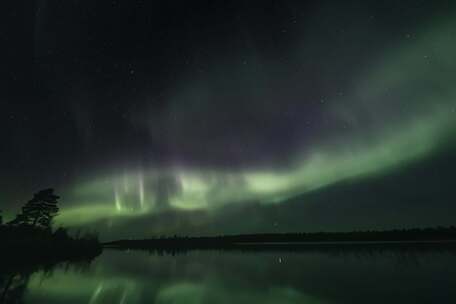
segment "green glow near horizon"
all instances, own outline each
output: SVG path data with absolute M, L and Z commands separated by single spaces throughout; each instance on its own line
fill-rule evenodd
M 144 168 L 140 171 L 135 170 L 95 177 L 67 189 L 68 197 L 74 202 L 73 207 L 64 208 L 56 222 L 71 225 L 84 224 L 103 219 L 138 216 L 150 213 L 158 213 L 167 208 L 185 210 L 202 209 L 211 210 L 227 204 L 254 201 L 265 203 L 279 203 L 290 197 L 301 194 L 348 179 L 375 175 L 399 168 L 410 162 L 427 156 L 443 146 L 445 141 L 455 135 L 456 113 L 456 90 L 454 83 L 456 44 L 455 21 L 451 21 L 443 26 L 417 36 L 415 40 L 386 54 L 364 74 L 348 93 L 328 106 L 328 115 L 332 120 L 351 124 L 351 129 L 342 135 L 323 138 L 294 157 L 293 166 L 279 170 L 275 169 L 220 170 L 216 168 L 201 170 L 197 168 Z M 168 194 L 166 207 L 160 206 L 156 189 L 150 185 L 161 175 L 171 175 L 179 182 L 180 190 Z

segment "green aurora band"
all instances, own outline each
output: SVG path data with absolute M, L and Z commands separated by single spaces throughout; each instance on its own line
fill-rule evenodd
M 456 43 L 456 23 L 451 21 L 414 37 L 399 47 L 393 48 L 355 80 L 351 90 L 325 104 L 329 119 L 350 126 L 345 130 L 336 130 L 339 134 L 322 138 L 313 147 L 304 149 L 293 157 L 292 165 L 282 169 L 253 168 L 241 170 L 203 169 L 187 167 L 149 168 L 118 170 L 119 174 L 102 174 L 68 187 L 64 192 L 64 197 L 72 203 L 63 209 L 57 220 L 58 224 L 73 225 L 87 224 L 103 219 L 113 219 L 121 217 L 133 217 L 150 213 L 158 213 L 168 209 L 193 210 L 197 209 L 214 210 L 227 204 L 255 201 L 265 204 L 279 204 L 288 198 L 330 185 L 344 180 L 376 175 L 400 168 L 406 164 L 427 157 L 441 148 L 455 135 L 456 115 L 456 89 L 454 82 Z M 171 176 L 177 185 L 174 191 L 169 190 L 164 195 L 157 185 L 162 176 Z

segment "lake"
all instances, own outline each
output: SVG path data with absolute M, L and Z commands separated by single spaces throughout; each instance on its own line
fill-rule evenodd
M 342 251 L 318 252 L 251 252 L 193 251 L 175 255 L 151 253 L 143 251 L 128 251 L 106 250 L 89 265 L 63 265 L 35 272 L 24 278 L 15 277 L 9 292 L 16 292 L 17 299 L 22 298 L 25 304 L 84 303 L 134 304 L 151 303 L 163 304 L 180 303 L 192 304 L 201 303 L 286 303 L 383 303 L 456 303 L 456 254 L 452 252 L 399 252 L 393 251 L 371 252 L 346 252 Z

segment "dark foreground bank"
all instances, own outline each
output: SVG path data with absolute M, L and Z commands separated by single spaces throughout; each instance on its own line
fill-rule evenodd
M 77 265 L 83 268 L 90 264 L 95 258 L 102 253 L 102 247 L 95 235 L 82 235 L 70 236 L 66 229 L 60 228 L 54 231 L 40 227 L 35 227 L 28 225 L 17 226 L 5 225 L 0 225 L 0 304 L 7 303 L 20 303 L 28 283 L 31 275 L 39 271 L 43 271 L 50 274 L 54 268 L 60 265 L 66 265 L 65 267 L 72 265 Z
M 52 264 L 67 261 L 89 260 L 99 255 L 102 251 L 102 247 L 96 236 L 91 235 L 75 236 L 70 236 L 65 229 L 58 229 L 55 231 L 45 230 L 37 228 L 24 226 L 20 227 L 0 226 L 0 235 L 2 262 L 3 269 L 8 266 L 17 268 L 17 266 L 26 267 L 30 265 L 41 265 Z
M 97 236 L 93 234 L 82 234 L 70 235 L 67 229 L 61 227 L 54 230 L 52 226 L 54 217 L 58 214 L 59 210 L 58 202 L 59 196 L 54 194 L 53 188 L 48 188 L 35 193 L 32 198 L 24 205 L 14 219 L 4 224 L 0 213 L 0 253 L 2 257 L 1 263 L 5 264 L 3 269 L 7 266 L 20 266 L 37 265 L 57 263 L 63 261 L 84 260 L 91 259 L 102 252 L 102 247 L 99 242 Z

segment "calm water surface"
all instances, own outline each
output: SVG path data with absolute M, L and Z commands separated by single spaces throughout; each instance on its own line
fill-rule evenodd
M 249 303 L 308 303 L 450 303 L 456 303 L 456 255 L 452 253 L 399 253 L 395 252 L 369 253 L 327 253 L 323 252 L 299 253 L 262 252 L 258 253 L 195 251 L 175 256 L 154 254 L 138 251 L 124 251 L 107 250 L 87 267 L 73 266 L 60 266 L 48 271 L 39 271 L 32 274 L 24 282 L 22 293 L 24 303 L 32 304 L 39 303 L 117 303 L 121 304 L 152 303 Z

